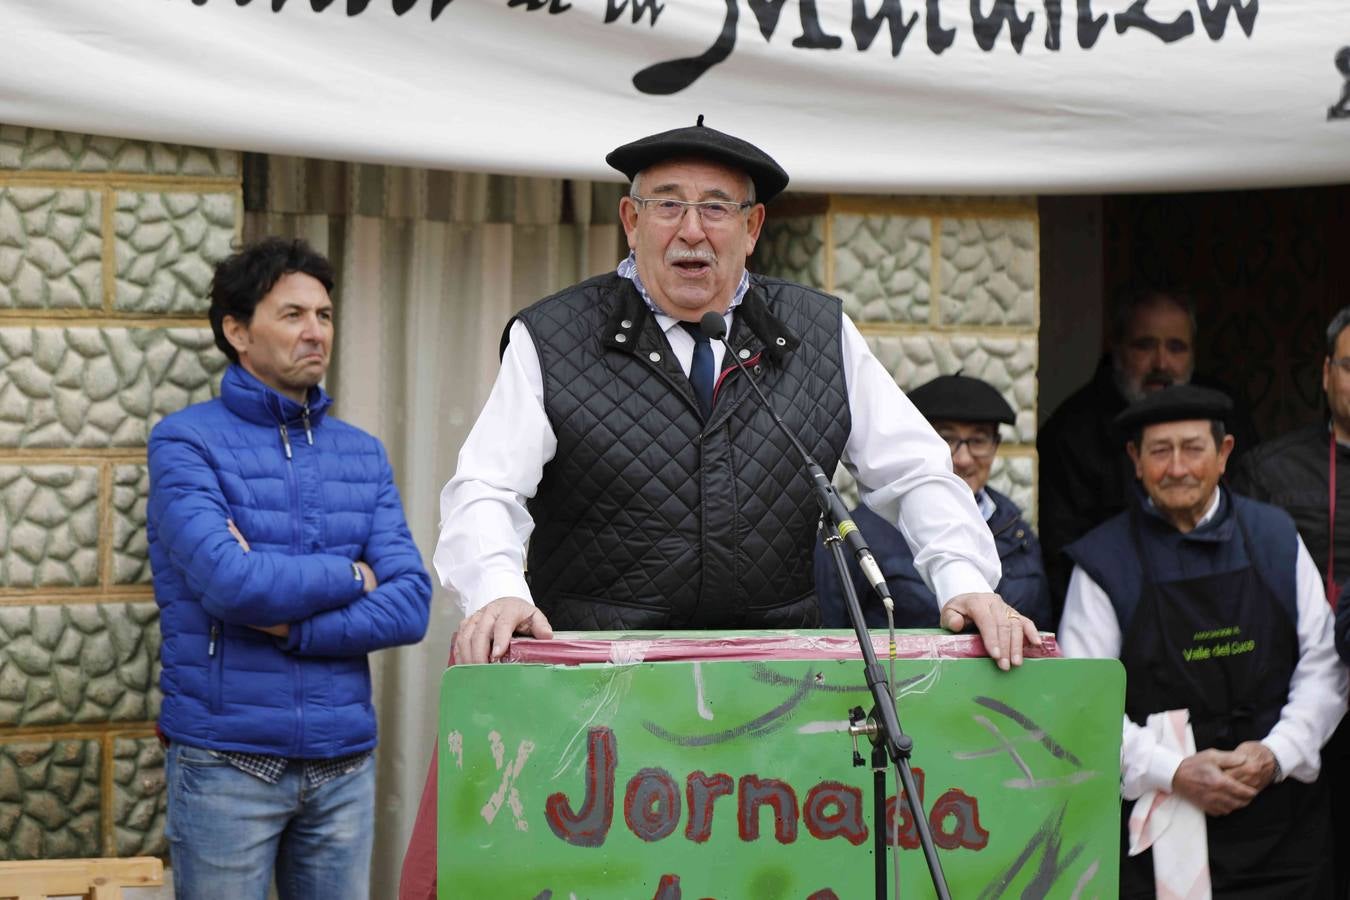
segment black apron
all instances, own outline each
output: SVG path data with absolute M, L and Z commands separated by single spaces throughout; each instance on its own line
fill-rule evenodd
M 1244 741 L 1263 739 L 1278 721 L 1298 657 L 1296 626 L 1251 563 L 1250 541 L 1231 501 L 1227 509 L 1240 533 L 1248 565 L 1233 572 L 1159 583 L 1145 548 L 1142 517 L 1137 505 L 1131 509 L 1131 533 L 1143 576 L 1139 606 L 1121 648 L 1127 676 L 1126 715 L 1141 726 L 1150 714 L 1173 709 L 1189 708 L 1197 750 L 1212 748 L 1231 750 Z M 1225 816 L 1207 817 L 1210 873 L 1215 898 L 1301 898 L 1307 900 L 1331 896 L 1328 799 L 1320 787 L 1289 779 L 1266 788 L 1246 807 Z M 1152 898 L 1155 894 L 1151 851 L 1129 858 L 1127 824 L 1133 802 L 1123 804 L 1120 896 Z

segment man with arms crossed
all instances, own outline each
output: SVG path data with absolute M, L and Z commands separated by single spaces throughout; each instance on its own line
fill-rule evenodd
M 219 264 L 212 286 L 210 316 L 217 345 L 231 360 L 218 398 L 166 417 L 153 431 L 149 444 L 150 488 L 147 529 L 163 638 L 161 735 L 167 740 L 168 817 L 166 830 L 178 898 L 265 900 L 273 874 L 282 900 L 328 900 L 367 897 L 374 810 L 373 749 L 377 740 L 367 653 L 420 640 L 428 623 L 430 582 L 409 532 L 385 450 L 377 439 L 328 415 L 331 399 L 319 385 L 328 367 L 333 338 L 332 267 L 305 243 L 271 238 L 246 248 Z

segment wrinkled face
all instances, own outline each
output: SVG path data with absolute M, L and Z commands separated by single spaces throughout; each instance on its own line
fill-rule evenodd
M 1158 300 L 1136 309 L 1119 345 L 1114 350 L 1117 384 L 1127 401 L 1133 402 L 1146 394 L 1174 384 L 1189 383 L 1193 369 L 1193 337 L 1190 319 L 1185 311 L 1170 301 Z
M 1324 361 L 1323 382 L 1332 419 L 1338 438 L 1350 441 L 1350 374 L 1341 365 L 1342 361 L 1350 367 L 1350 327 L 1341 331 L 1336 340 L 1335 356 Z
M 329 364 L 334 330 L 332 301 L 322 283 L 308 274 L 288 273 L 283 275 L 256 306 L 251 321 L 246 323 L 227 315 L 223 321 L 225 335 L 238 354 L 241 365 L 263 383 L 298 402 L 305 402 L 309 390 L 323 379 Z
M 931 423 L 938 434 L 947 442 L 952 454 L 953 471 L 966 482 L 974 493 L 978 493 L 987 484 L 999 441 L 998 426 L 992 423 L 975 423 L 938 420 Z
M 1220 445 L 1215 445 L 1210 422 L 1206 420 L 1190 420 L 1145 426 L 1138 447 L 1132 441 L 1126 449 L 1135 465 L 1136 474 L 1154 505 L 1173 524 L 1189 522 L 1193 526 L 1211 501 L 1232 449 L 1234 438 L 1227 434 Z
M 716 223 L 705 222 L 697 211 L 689 208 L 676 222 L 659 220 L 649 204 L 639 204 L 626 195 L 619 206 L 629 246 L 634 252 L 639 274 L 652 300 L 667 314 L 684 321 L 698 321 L 706 311 L 725 312 L 759 235 L 765 212 L 761 203 Z M 645 198 L 664 198 L 691 201 L 717 200 L 738 203 L 748 200 L 749 182 L 745 174 L 717 163 L 699 160 L 676 160 L 659 163 L 640 173 L 634 192 Z

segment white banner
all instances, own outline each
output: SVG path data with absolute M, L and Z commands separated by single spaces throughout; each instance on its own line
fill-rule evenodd
M 4 0 L 0 5 L 0 122 L 216 147 L 462 170 L 613 179 L 602 157 L 617 144 L 705 116 L 708 124 L 754 141 L 783 163 L 798 190 L 886 193 L 1037 193 L 1252 187 L 1350 181 L 1350 3 L 1345 0 Z

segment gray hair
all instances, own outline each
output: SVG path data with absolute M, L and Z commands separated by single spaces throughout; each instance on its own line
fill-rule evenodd
M 1327 347 L 1326 354 L 1328 358 L 1335 358 L 1336 344 L 1341 332 L 1350 326 L 1350 306 L 1346 306 L 1336 313 L 1327 327 L 1326 336 Z
M 1134 287 L 1121 292 L 1113 311 L 1111 342 L 1113 346 L 1118 346 L 1124 338 L 1135 315 L 1140 310 L 1160 304 L 1170 304 L 1186 314 L 1190 322 L 1192 341 L 1198 337 L 1198 328 L 1195 303 L 1192 297 L 1186 292 L 1170 288 L 1152 287 Z

